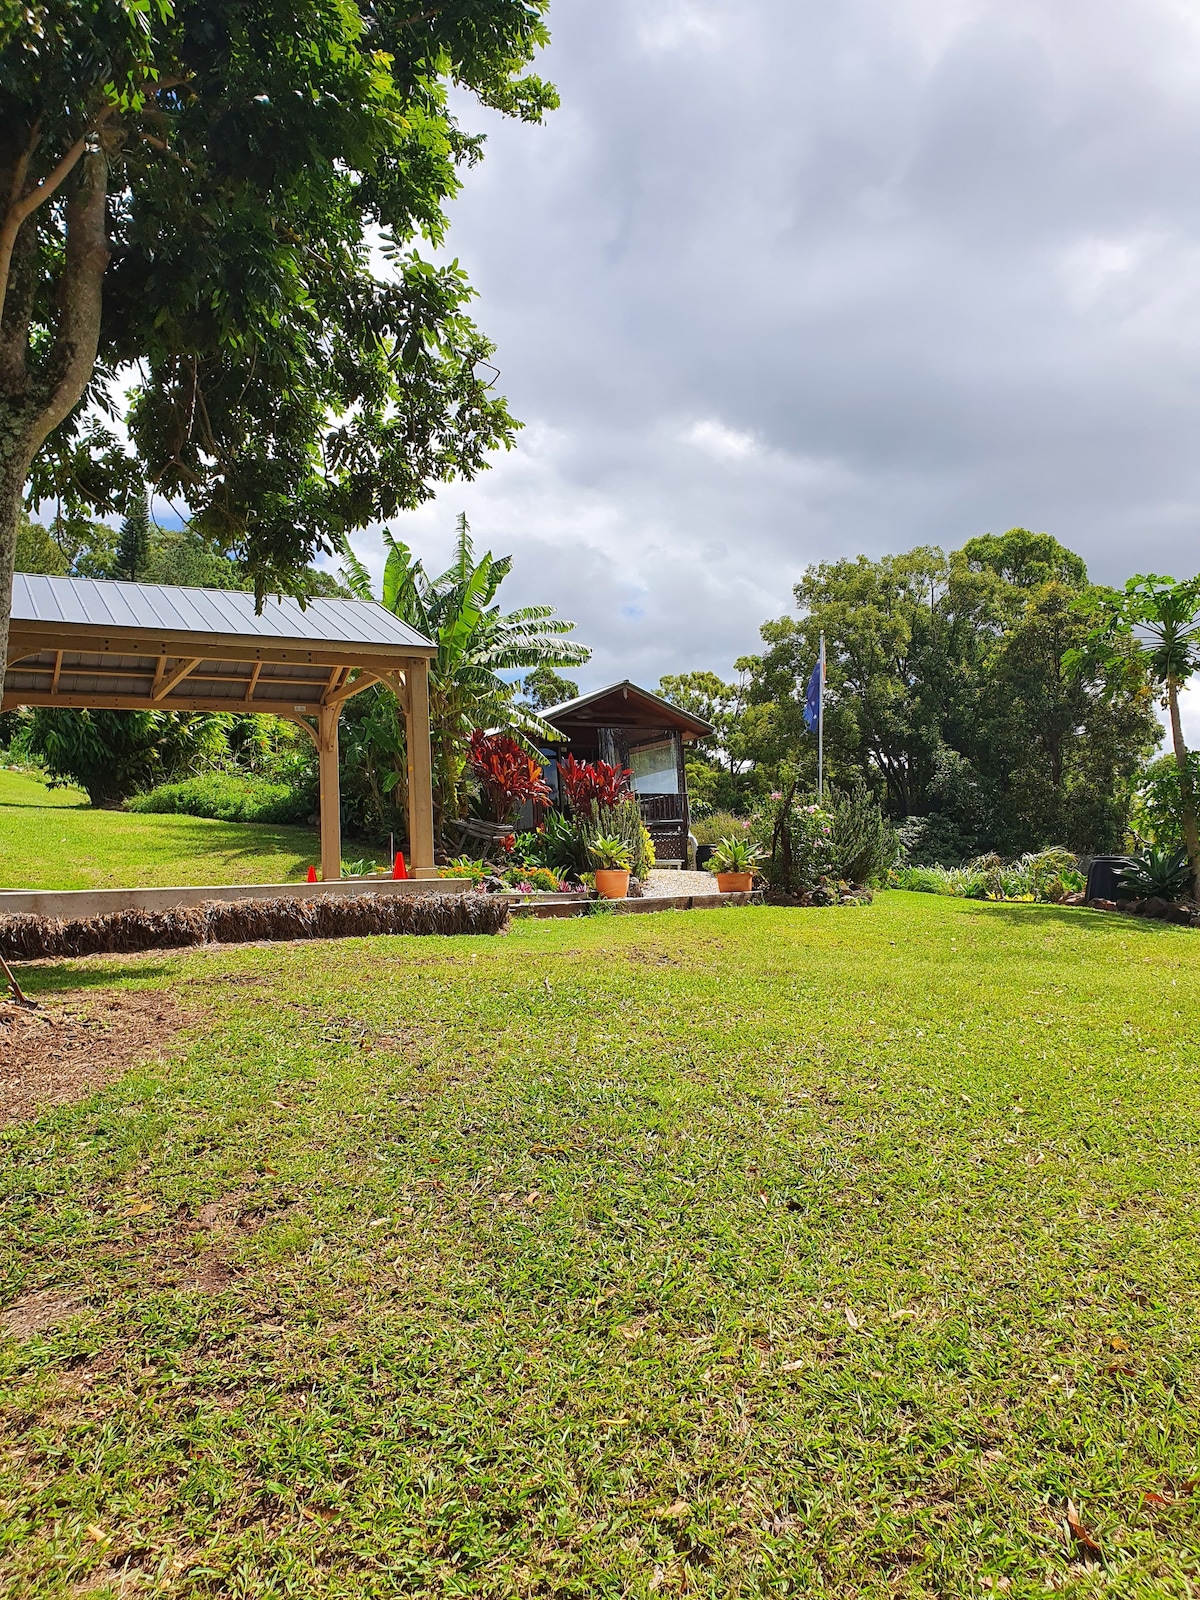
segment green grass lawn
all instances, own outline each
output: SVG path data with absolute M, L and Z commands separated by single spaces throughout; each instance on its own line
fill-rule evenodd
M 292 826 L 230 823 L 178 815 L 148 815 L 91 809 L 84 793 L 69 789 L 51 790 L 33 776 L 0 770 L 0 888 L 74 889 L 279 882 L 304 878 L 308 865 L 320 863 L 316 830 Z
M 174 1065 L 131 1073 L 98 1097 L 7 1133 L 2 1198 L 4 1302 L 50 1287 L 79 1295 L 84 1309 L 57 1331 L 0 1342 L 0 1587 L 10 1595 L 428 1596 L 1195 1596 L 1200 1538 L 1188 1483 L 1199 1471 L 1200 937 L 1188 930 L 1041 906 L 1000 906 L 890 892 L 863 910 L 746 910 L 519 924 L 503 939 L 396 939 L 163 954 L 25 969 L 30 989 L 101 1003 L 110 986 L 168 986 L 203 1014 Z M 1093 1565 L 1062 1533 L 1068 1500 L 1101 1547 Z

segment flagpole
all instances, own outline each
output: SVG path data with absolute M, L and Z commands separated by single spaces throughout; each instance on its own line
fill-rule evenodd
M 823 732 L 825 681 L 825 638 L 823 630 L 820 635 L 818 722 L 818 803 L 823 804 Z

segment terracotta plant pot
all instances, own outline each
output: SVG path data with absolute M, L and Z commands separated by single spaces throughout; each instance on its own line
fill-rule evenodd
M 743 873 L 735 872 L 716 873 L 716 879 L 719 892 L 723 893 L 740 892 L 751 892 L 754 874 L 747 872 Z
M 619 899 L 627 897 L 630 878 L 630 871 L 608 870 L 597 870 L 595 874 L 596 893 L 599 897 L 609 899 Z

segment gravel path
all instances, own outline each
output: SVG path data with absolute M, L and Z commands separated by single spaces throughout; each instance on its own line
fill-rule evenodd
M 706 871 L 691 871 L 679 869 L 651 870 L 643 884 L 643 897 L 668 897 L 672 896 L 717 893 L 717 887 L 714 875 Z

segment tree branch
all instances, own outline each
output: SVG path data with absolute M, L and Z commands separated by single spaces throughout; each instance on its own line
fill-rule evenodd
M 40 403 L 27 446 L 30 461 L 49 433 L 66 417 L 81 396 L 93 372 L 100 334 L 103 277 L 109 261 L 106 221 L 108 161 L 102 149 L 85 153 L 77 186 L 67 205 L 65 255 L 57 292 L 58 326 L 38 398 Z
M 37 129 L 33 131 L 30 142 L 18 163 L 19 178 L 14 183 L 0 231 L 0 319 L 2 319 L 12 253 L 19 230 L 27 218 L 58 190 L 83 156 L 88 141 L 102 126 L 116 108 L 110 105 L 105 107 L 92 118 L 83 133 L 68 150 L 49 174 L 25 194 L 20 193 L 37 138 Z

